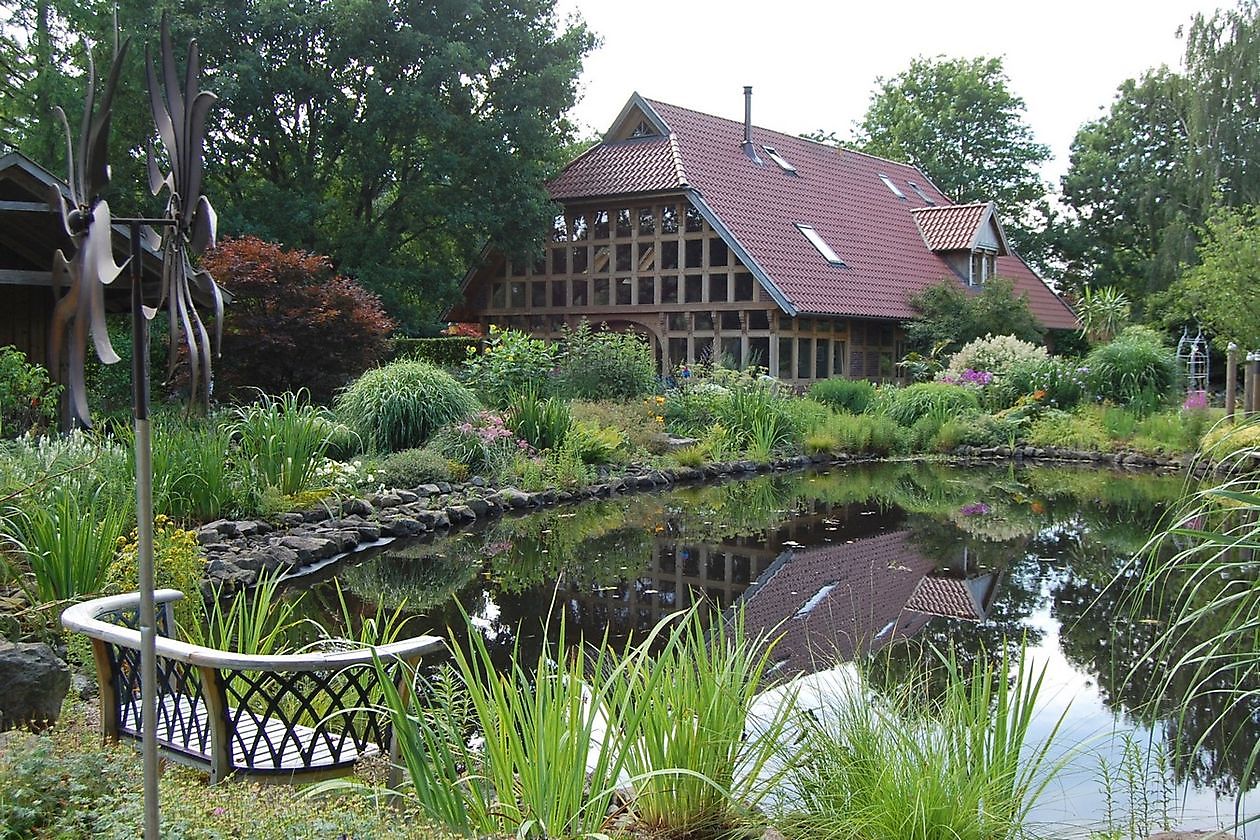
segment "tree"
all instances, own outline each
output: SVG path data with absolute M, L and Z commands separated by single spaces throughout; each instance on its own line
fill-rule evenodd
M 955 351 L 972 340 L 990 335 L 1012 335 L 1024 341 L 1040 344 L 1044 341 L 1045 331 L 1030 311 L 1026 295 L 1015 296 L 1013 283 L 1000 277 L 987 282 L 979 294 L 967 291 L 954 281 L 946 280 L 921 292 L 912 298 L 910 304 L 920 316 L 906 326 L 907 343 L 912 350 L 938 355 Z
M 219 397 L 248 396 L 252 387 L 273 395 L 306 387 L 315 402 L 328 402 L 339 388 L 383 358 L 395 323 L 386 315 L 378 298 L 351 280 L 335 274 L 326 258 L 303 252 L 290 251 L 252 237 L 227 241 L 205 256 L 204 265 L 234 298 L 223 319 L 222 358 L 214 363 L 216 392 Z
M 1197 250 L 1197 264 L 1190 266 L 1157 301 L 1166 325 L 1170 327 L 1199 324 L 1210 334 L 1214 345 L 1223 350 L 1233 341 L 1246 350 L 1260 348 L 1260 285 L 1255 281 L 1260 275 L 1260 207 L 1242 209 L 1218 208 L 1209 218 L 1202 232 L 1202 241 Z
M 1032 242 L 1029 211 L 1047 192 L 1036 171 L 1049 157 L 1049 147 L 1036 142 L 1023 117 L 1024 101 L 1009 91 L 1007 78 L 1000 58 L 951 59 L 939 57 L 914 59 L 907 70 L 890 79 L 881 78 L 864 117 L 857 127 L 854 145 L 864 152 L 910 163 L 923 171 L 944 193 L 959 202 L 996 201 L 1013 242 L 1024 256 L 1038 262 L 1037 256 L 1024 248 Z
M 1059 246 L 1071 288 L 1111 286 L 1121 289 L 1139 307 L 1150 293 L 1166 288 L 1178 271 L 1178 266 L 1193 253 L 1194 204 L 1190 195 L 1192 183 L 1186 164 L 1189 143 L 1186 127 L 1186 81 L 1180 75 L 1163 68 L 1122 83 L 1108 114 L 1081 127 L 1072 143 L 1069 168 L 1061 183 L 1063 202 L 1074 211 L 1073 222 Z
M 1255 97 L 1255 80 L 1260 74 L 1260 4 L 1246 0 L 1236 8 L 1194 17 L 1185 32 L 1184 74 L 1160 68 L 1123 83 L 1107 114 L 1081 128 L 1073 144 L 1069 170 L 1062 180 L 1063 199 L 1071 217 L 1057 244 L 1058 257 L 1066 266 L 1070 285 L 1118 286 L 1128 295 L 1143 316 L 1156 314 L 1148 298 L 1168 288 L 1195 259 L 1197 233 L 1216 205 L 1246 207 L 1260 202 L 1260 100 Z
M 555 212 L 543 187 L 572 128 L 563 116 L 574 102 L 581 61 L 596 41 L 580 20 L 557 21 L 554 0 L 455 0 L 437 5 L 419 0 L 375 4 L 364 0 L 300 0 L 290 3 L 231 0 L 193 0 L 183 3 L 124 0 L 119 14 L 124 28 L 143 31 L 157 18 L 154 6 L 170 7 L 175 41 L 196 37 L 209 88 L 221 96 L 207 130 L 207 186 L 226 234 L 249 234 L 330 256 L 337 271 L 378 292 L 409 330 L 430 329 L 484 243 L 491 240 L 513 255 L 530 253 Z M 82 72 L 74 51 L 82 38 L 104 45 L 112 40 L 111 23 L 100 0 L 1 0 L 17 28 L 15 38 L 24 44 L 37 40 L 38 8 L 51 8 L 53 61 L 64 75 Z M 139 90 L 122 91 L 116 135 L 131 155 L 115 153 L 118 170 L 134 164 L 147 137 L 126 129 L 129 113 L 143 114 L 147 104 Z M 37 76 L 27 73 L 10 79 L 27 98 L 17 105 L 23 125 L 39 119 L 32 92 Z M 130 60 L 138 70 L 144 50 L 133 48 Z M 29 132 L 19 137 L 21 147 L 34 149 Z M 144 78 L 128 68 L 123 78 Z

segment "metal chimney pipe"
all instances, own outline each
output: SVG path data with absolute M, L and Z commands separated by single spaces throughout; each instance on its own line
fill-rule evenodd
M 744 130 L 744 136 L 743 140 L 746 147 L 751 145 L 751 108 L 752 86 L 744 86 L 745 109 Z
M 751 137 L 751 108 L 752 86 L 744 86 L 745 108 L 744 131 L 744 136 L 742 146 L 745 153 L 754 163 L 761 164 L 762 162 L 756 150 Z

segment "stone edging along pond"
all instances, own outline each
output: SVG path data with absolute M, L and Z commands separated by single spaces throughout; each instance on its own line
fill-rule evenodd
M 233 592 L 252 586 L 263 573 L 309 574 L 358 553 L 386 546 L 396 539 L 448 531 L 511 511 L 524 511 L 597 498 L 724 480 L 732 477 L 826 465 L 880 462 L 881 457 L 840 454 L 790 457 L 766 463 L 744 460 L 677 468 L 645 469 L 614 476 L 579 489 L 527 492 L 511 487 L 492 487 L 480 477 L 459 485 L 438 481 L 408 490 L 394 489 L 299 512 L 281 514 L 273 520 L 220 520 L 201 526 L 196 533 L 207 560 L 202 585 L 204 594 Z M 1034 447 L 998 448 L 961 447 L 951 460 L 962 465 L 997 461 L 1073 463 L 1134 469 L 1188 469 L 1187 459 L 1158 458 L 1138 453 L 1102 453 Z M 1207 472 L 1207 464 L 1198 464 L 1195 472 Z

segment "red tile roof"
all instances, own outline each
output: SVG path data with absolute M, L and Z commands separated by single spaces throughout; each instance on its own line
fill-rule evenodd
M 913 595 L 906 604 L 906 608 L 929 615 L 959 618 L 977 622 L 984 620 L 987 606 L 983 595 L 991 592 L 996 579 L 991 575 L 973 579 L 966 579 L 929 575 L 920 580 Z
M 548 186 L 552 199 L 559 200 L 614 195 L 675 191 L 686 187 L 673 138 L 658 135 L 596 145 L 568 165 Z
M 923 239 L 930 250 L 937 251 L 964 250 L 972 247 L 977 229 L 985 217 L 989 203 L 912 208 L 910 212 L 918 225 Z
M 756 165 L 742 151 L 743 123 L 635 96 L 631 101 L 655 112 L 671 136 L 601 144 L 571 164 L 551 185 L 553 197 L 559 200 L 689 187 L 720 221 L 793 309 L 800 313 L 905 319 L 914 317 L 908 298 L 947 277 L 957 279 L 944 257 L 928 248 L 910 211 L 926 205 L 907 184 L 913 180 L 938 206 L 952 203 L 914 167 L 756 127 L 751 136 L 764 163 Z M 1074 314 L 1019 257 L 1012 255 L 997 258 L 997 274 L 1012 280 L 1020 293 L 1027 294 L 1032 312 L 1046 327 L 1075 328 Z M 795 225 L 811 225 L 845 262 L 844 267 L 828 264 Z M 769 145 L 796 168 L 796 174 L 787 173 L 769 159 L 761 147 Z M 898 199 L 879 179 L 886 174 L 907 197 Z M 676 151 L 675 169 L 670 170 L 666 150 Z

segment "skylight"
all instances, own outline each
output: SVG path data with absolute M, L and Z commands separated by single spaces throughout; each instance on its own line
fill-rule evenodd
M 904 200 L 908 199 L 902 191 L 886 174 L 880 173 L 877 175 L 885 185 L 894 195 L 900 199 Z
M 763 146 L 764 150 L 771 159 L 782 169 L 786 172 L 795 174 L 798 170 L 784 158 L 778 154 L 775 148 L 768 146 Z
M 830 264 L 837 266 L 845 266 L 844 262 L 818 233 L 812 226 L 797 223 L 796 227 Z
M 838 585 L 835 581 L 822 586 L 794 615 L 795 618 L 805 617 L 814 611 Z
M 916 183 L 912 181 L 908 181 L 907 183 L 914 192 L 928 205 L 934 205 L 936 204 L 935 200 L 925 193 L 923 189 Z

